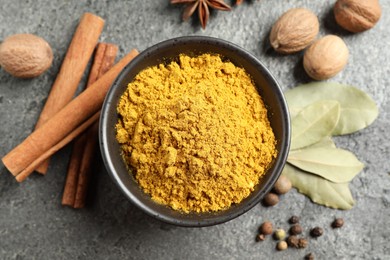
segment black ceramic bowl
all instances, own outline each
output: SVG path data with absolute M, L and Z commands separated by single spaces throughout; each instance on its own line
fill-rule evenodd
M 253 55 L 236 45 L 220 39 L 207 37 L 192 36 L 172 39 L 157 44 L 145 50 L 126 66 L 113 84 L 105 99 L 101 114 L 100 127 L 100 146 L 104 162 L 111 177 L 128 199 L 145 212 L 162 221 L 181 226 L 210 226 L 228 221 L 246 212 L 259 202 L 270 190 L 279 176 L 283 168 L 288 154 L 290 139 L 290 122 L 287 105 L 282 92 L 277 82 L 266 67 Z M 187 214 L 174 210 L 169 207 L 155 203 L 148 195 L 144 193 L 133 177 L 128 171 L 120 154 L 120 147 L 115 138 L 115 125 L 118 119 L 116 108 L 120 97 L 124 92 L 127 86 L 140 71 L 148 67 L 172 60 L 183 54 L 196 55 L 204 53 L 212 53 L 219 54 L 231 61 L 237 66 L 244 68 L 252 77 L 259 93 L 263 99 L 268 109 L 268 116 L 276 137 L 278 154 L 273 163 L 249 197 L 225 210 L 212 213 L 193 213 Z

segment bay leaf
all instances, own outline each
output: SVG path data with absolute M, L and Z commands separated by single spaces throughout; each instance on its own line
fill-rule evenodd
M 298 114 L 303 108 L 312 103 L 319 100 L 336 100 L 340 103 L 341 109 L 340 119 L 332 134 L 337 135 L 349 134 L 364 128 L 371 124 L 378 117 L 378 108 L 372 98 L 365 92 L 355 87 L 347 85 L 330 82 L 314 82 L 298 86 L 290 90 L 285 92 L 285 95 L 290 111 L 292 117 Z
M 351 181 L 363 168 L 364 164 L 359 161 L 354 154 L 346 150 L 329 147 L 313 147 L 315 148 L 308 147 L 308 148 L 295 151 L 290 151 L 287 161 L 291 164 L 303 170 L 320 176 L 330 181 L 337 183 L 342 183 Z
M 353 198 L 349 188 L 348 183 L 334 183 L 326 180 L 316 175 L 308 173 L 288 164 L 286 164 L 283 170 L 282 174 L 288 178 L 292 183 L 293 187 L 294 187 L 301 193 L 307 196 L 314 202 L 318 204 L 337 209 L 341 209 L 346 210 L 350 209 L 354 206 L 355 202 Z
M 325 137 L 318 142 L 310 146 L 310 148 L 316 148 L 323 147 L 336 148 L 336 146 L 331 137 L 329 136 L 327 136 Z
M 339 119 L 340 111 L 340 106 L 337 101 L 327 100 L 321 100 L 309 105 L 300 111 L 292 120 L 291 127 L 292 125 L 291 145 L 290 150 L 293 150 L 308 146 L 318 142 L 325 137 L 330 135 L 337 124 Z

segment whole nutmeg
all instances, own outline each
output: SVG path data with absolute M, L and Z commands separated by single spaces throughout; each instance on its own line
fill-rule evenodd
M 328 35 L 314 42 L 306 51 L 304 55 L 303 62 L 304 68 L 308 75 L 314 79 L 319 80 L 324 80 L 330 78 L 334 76 L 342 70 L 346 65 L 348 61 L 349 53 L 348 49 L 346 45 L 343 40 L 339 37 L 334 35 Z
M 16 34 L 6 38 L 0 46 L 0 66 L 6 71 L 15 77 L 28 78 L 39 76 L 51 66 L 53 58 L 52 50 L 50 46 L 43 38 L 30 34 Z
M 381 8 L 378 0 L 338 0 L 335 5 L 333 9 L 336 21 L 340 26 L 347 30 L 351 32 L 361 32 L 369 29 L 373 27 L 379 20 L 381 16 Z
M 277 52 L 287 54 L 296 52 L 302 50 L 312 43 L 316 37 L 319 31 L 319 24 L 317 16 L 309 10 L 304 8 L 293 8 L 284 13 L 277 21 L 273 26 L 271 30 L 270 37 L 270 44 Z
M 285 176 L 281 175 L 279 178 L 276 182 L 274 186 L 274 191 L 278 194 L 284 194 L 291 190 L 292 186 L 292 184 L 290 180 Z

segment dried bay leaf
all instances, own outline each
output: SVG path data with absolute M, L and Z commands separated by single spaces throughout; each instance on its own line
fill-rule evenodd
M 293 118 L 292 123 L 292 130 L 291 145 L 290 149 L 293 150 L 309 146 L 313 144 L 318 142 L 325 137 L 330 135 L 333 131 L 339 119 L 340 113 L 340 106 L 337 101 L 329 100 L 321 100 L 309 105 L 303 109 Z
M 371 124 L 375 120 L 378 115 L 378 109 L 373 99 L 364 92 L 355 87 L 331 82 L 314 82 L 298 86 L 284 93 L 289 107 L 291 116 L 293 117 L 299 113 L 303 108 L 312 103 L 319 100 L 336 100 L 340 103 L 341 109 L 340 119 L 332 134 L 337 135 L 349 134 L 364 128 Z
M 282 174 L 288 178 L 292 183 L 293 186 L 301 193 L 307 196 L 314 202 L 318 204 L 337 209 L 341 209 L 346 210 L 350 209 L 354 206 L 355 202 L 353 198 L 347 183 L 333 183 L 313 174 L 308 173 L 288 164 L 286 164 L 283 170 Z
M 330 181 L 337 183 L 343 183 L 351 181 L 363 168 L 364 164 L 359 161 L 354 154 L 348 151 L 341 149 L 329 147 L 315 147 L 313 148 L 309 147 L 304 149 L 290 152 L 287 161 L 291 164 L 303 170 L 320 176 Z
M 329 136 L 326 137 L 322 139 L 318 142 L 310 146 L 310 148 L 316 148 L 323 147 L 336 148 L 336 146 L 331 137 Z

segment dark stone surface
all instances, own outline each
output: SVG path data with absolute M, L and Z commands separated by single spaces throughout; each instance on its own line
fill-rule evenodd
M 206 30 L 201 30 L 196 18 L 182 24 L 180 19 L 182 7 L 173 7 L 166 0 L 118 1 L 0 0 L 0 38 L 17 33 L 34 33 L 46 39 L 54 50 L 54 65 L 42 76 L 29 80 L 15 79 L 0 68 L 0 156 L 4 155 L 23 140 L 33 128 L 57 73 L 79 18 L 86 11 L 101 15 L 107 22 L 100 40 L 117 43 L 120 47 L 120 56 L 134 47 L 142 50 L 153 44 L 173 37 L 187 35 L 208 35 L 229 40 L 245 48 L 260 58 L 277 78 L 285 90 L 298 84 L 310 81 L 302 69 L 302 53 L 286 56 L 275 54 L 266 43 L 268 33 L 275 20 L 287 9 L 301 6 L 309 8 L 318 14 L 321 23 L 320 36 L 331 33 L 341 35 L 350 49 L 350 59 L 346 69 L 331 80 L 353 85 L 369 93 L 377 103 L 380 111 L 379 117 L 370 127 L 352 135 L 336 138 L 338 145 L 353 152 L 367 167 L 349 184 L 357 204 L 352 210 L 346 211 L 335 210 L 314 204 L 308 199 L 294 190 L 283 196 L 278 206 L 267 208 L 259 205 L 244 215 L 227 223 L 207 228 L 180 228 L 162 223 L 147 216 L 128 202 L 109 179 L 98 152 L 95 158 L 94 180 L 89 195 L 88 206 L 81 210 L 73 210 L 60 205 L 70 148 L 65 148 L 54 156 L 47 176 L 33 175 L 20 185 L 1 164 L 0 169 L 0 259 L 243 259 L 302 259 L 308 252 L 313 252 L 317 259 L 390 259 L 390 159 L 390 144 L 388 140 L 390 125 L 389 81 L 390 70 L 389 61 L 390 23 L 390 1 L 381 0 L 383 15 L 379 23 L 371 30 L 358 34 L 350 34 L 337 27 L 331 12 L 334 1 L 265 0 L 244 2 L 241 6 L 234 7 L 232 12 L 213 12 Z M 279 251 L 275 250 L 276 243 L 269 238 L 260 243 L 254 242 L 258 227 L 264 220 L 271 220 L 278 227 L 288 230 L 288 218 L 293 215 L 299 215 L 306 237 L 313 226 L 324 227 L 324 235 L 317 239 L 310 239 L 307 249 Z M 346 223 L 341 229 L 333 230 L 330 226 L 335 217 L 343 217 Z

